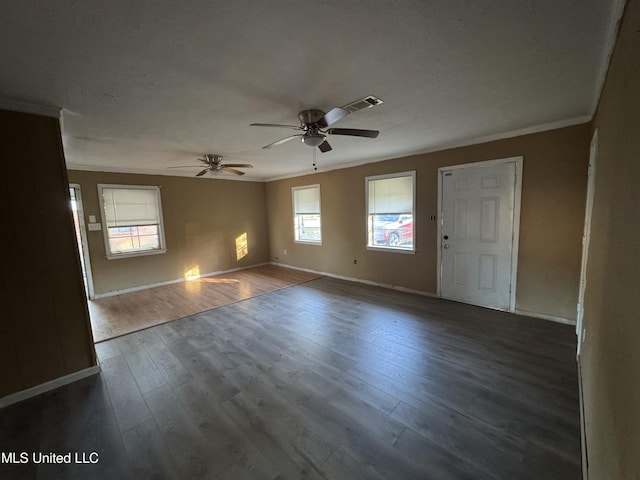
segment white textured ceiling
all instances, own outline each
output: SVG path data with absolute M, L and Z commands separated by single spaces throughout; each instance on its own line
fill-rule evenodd
M 0 7 L 0 99 L 63 108 L 65 154 L 69 168 L 193 176 L 198 169 L 168 170 L 168 166 L 196 164 L 195 157 L 204 153 L 222 154 L 225 162 L 254 164 L 243 179 L 267 179 L 312 172 L 312 148 L 295 141 L 265 151 L 260 147 L 292 133 L 285 129 L 249 127 L 252 122 L 297 124 L 297 112 L 306 108 L 330 109 L 372 93 L 385 101 L 382 105 L 349 115 L 333 126 L 381 130 L 378 139 L 330 136 L 333 151 L 317 154 L 319 170 L 401 156 L 486 139 L 587 121 L 593 112 L 620 10 L 620 0 L 315 0 L 279 1 L 147 0 L 2 0 Z

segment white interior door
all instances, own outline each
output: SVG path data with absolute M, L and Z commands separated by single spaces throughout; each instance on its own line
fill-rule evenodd
M 521 158 L 440 169 L 441 214 L 440 247 L 440 297 L 496 309 L 515 311 L 515 265 L 517 242 L 517 225 L 519 221 L 519 187 L 517 171 L 521 169 Z

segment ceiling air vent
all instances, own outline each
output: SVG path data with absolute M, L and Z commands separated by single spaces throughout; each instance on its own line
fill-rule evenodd
M 361 110 L 375 106 L 383 103 L 383 101 L 375 96 L 370 95 L 368 96 L 357 100 L 345 105 L 341 107 L 351 113 Z

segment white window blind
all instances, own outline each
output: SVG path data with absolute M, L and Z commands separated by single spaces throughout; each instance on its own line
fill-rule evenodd
M 158 193 L 156 189 L 136 189 L 114 188 L 103 187 L 102 191 L 105 215 L 105 220 L 108 227 L 142 226 L 147 225 L 154 225 L 159 223 Z
M 295 214 L 320 214 L 320 202 L 319 187 L 310 187 L 308 188 L 298 188 L 294 189 Z
M 111 259 L 137 255 L 144 255 L 165 252 L 160 193 L 159 187 L 152 186 L 108 185 L 98 185 L 104 227 L 103 229 L 107 258 Z
M 296 187 L 292 188 L 293 196 L 294 226 L 294 238 L 295 242 L 321 244 L 321 222 L 320 185 L 311 185 L 313 186 Z
M 413 207 L 413 180 L 412 176 L 405 176 L 401 177 L 381 179 L 377 180 L 370 180 L 368 184 L 369 196 L 368 209 L 369 207 L 369 214 L 389 214 L 412 213 Z

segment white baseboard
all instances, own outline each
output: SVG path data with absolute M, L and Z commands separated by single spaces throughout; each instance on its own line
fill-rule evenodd
M 43 383 L 27 389 L 0 398 L 0 408 L 3 408 L 12 404 L 37 396 L 46 392 L 91 376 L 100 373 L 100 367 L 96 365 Z
M 375 286 L 381 287 L 414 294 L 421 295 L 433 298 L 438 298 L 434 293 L 418 290 L 408 288 L 396 285 L 382 283 L 359 278 L 340 275 L 332 273 L 303 268 L 278 262 L 271 262 L 271 265 L 284 267 L 306 272 L 313 273 L 333 278 L 350 281 Z
M 518 309 L 516 309 L 515 312 L 516 314 L 526 316 L 543 319 L 551 321 L 558 323 L 569 325 L 576 325 L 576 320 L 542 313 L 534 312 Z
M 99 294 L 95 294 L 91 300 L 95 300 L 105 298 L 122 294 L 135 292 L 152 288 L 184 282 L 188 281 L 188 279 L 182 278 L 151 284 L 148 284 Z M 270 264 L 270 262 L 265 262 L 263 263 L 255 264 L 248 266 L 202 274 L 201 274 L 196 278 L 203 278 L 253 268 Z
M 395 285 L 382 283 L 359 278 L 340 275 L 332 273 L 303 268 L 278 262 L 271 262 L 272 265 L 281 266 L 287 268 L 314 273 L 334 278 L 386 288 L 425 296 L 433 298 L 439 298 L 437 294 L 429 292 L 417 290 Z M 538 318 L 568 325 L 575 325 L 576 321 L 572 319 L 519 309 L 515 309 L 515 314 Z

